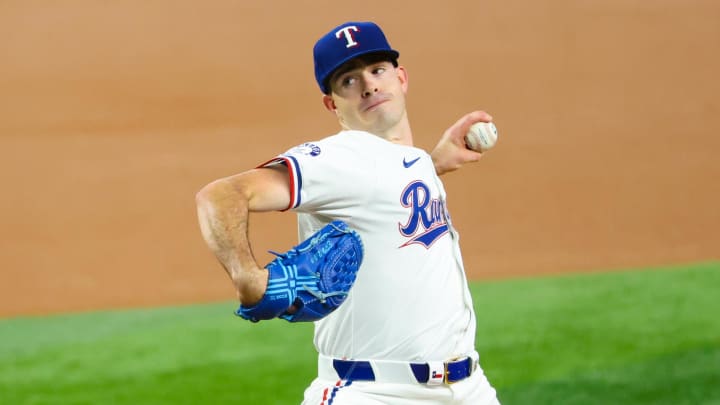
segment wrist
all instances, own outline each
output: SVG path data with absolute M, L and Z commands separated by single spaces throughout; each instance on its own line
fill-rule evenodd
M 237 293 L 239 301 L 246 306 L 252 306 L 261 300 L 267 288 L 269 276 L 268 270 L 263 268 L 256 268 L 249 271 L 245 271 L 238 275 L 232 277 Z

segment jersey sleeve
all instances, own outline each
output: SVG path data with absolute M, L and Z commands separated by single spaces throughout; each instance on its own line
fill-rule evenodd
M 297 159 L 292 156 L 287 156 L 282 154 L 258 166 L 258 168 L 265 168 L 277 165 L 285 165 L 288 169 L 289 183 L 291 196 L 289 206 L 284 211 L 298 207 L 301 201 L 302 179 L 301 173 Z
M 366 188 L 371 187 L 374 181 L 373 159 L 360 153 L 347 144 L 340 142 L 333 142 L 331 137 L 321 141 L 299 145 L 259 166 L 266 167 L 281 164 L 287 167 L 288 171 L 291 199 L 287 210 L 295 210 L 299 212 L 311 212 L 328 215 L 338 215 L 341 210 L 345 216 L 354 207 L 361 206 L 368 194 Z

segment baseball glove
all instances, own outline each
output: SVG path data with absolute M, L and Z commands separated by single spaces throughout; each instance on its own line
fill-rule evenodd
M 290 322 L 303 322 L 319 320 L 332 312 L 344 302 L 354 282 L 363 257 L 363 247 L 359 235 L 342 221 L 333 221 L 319 230 L 309 238 L 285 253 L 271 252 L 278 256 L 266 266 L 269 273 L 269 280 L 265 294 L 259 302 L 251 307 L 240 306 L 236 313 L 240 317 L 255 322 L 279 317 Z M 292 305 L 296 309 L 292 314 L 287 311 Z

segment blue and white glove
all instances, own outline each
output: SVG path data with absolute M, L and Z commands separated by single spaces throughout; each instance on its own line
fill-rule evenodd
M 252 307 L 240 306 L 236 313 L 240 317 L 255 322 L 279 317 L 290 322 L 303 322 L 319 320 L 337 309 L 345 300 L 350 289 L 354 283 L 363 258 L 363 244 L 357 232 L 348 228 L 347 224 L 338 220 L 330 223 L 319 230 L 309 238 L 283 254 L 271 252 L 278 257 L 266 266 L 269 273 L 269 279 L 267 289 L 261 300 Z M 291 314 L 287 312 L 292 305 L 297 309 Z

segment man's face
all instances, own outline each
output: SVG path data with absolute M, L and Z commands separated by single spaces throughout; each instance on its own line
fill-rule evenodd
M 357 58 L 340 67 L 331 77 L 329 82 L 331 93 L 323 98 L 325 106 L 336 113 L 342 127 L 346 129 L 363 130 L 382 136 L 396 126 L 401 120 L 406 119 L 405 102 L 405 95 L 407 91 L 407 75 L 403 67 L 394 67 L 392 62 L 381 58 Z

